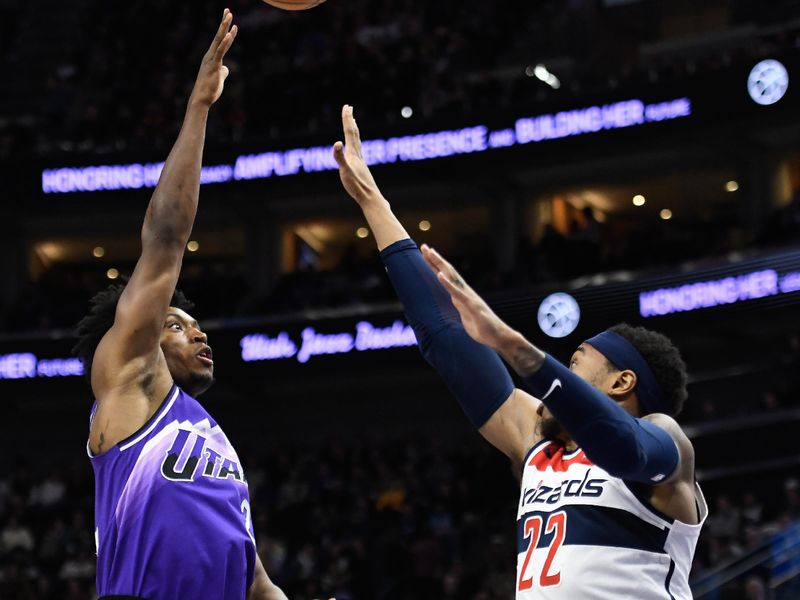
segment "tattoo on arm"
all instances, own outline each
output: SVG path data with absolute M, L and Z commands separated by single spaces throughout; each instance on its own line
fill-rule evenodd
M 515 349 L 513 354 L 510 358 L 510 364 L 520 376 L 525 377 L 532 375 L 540 369 L 544 361 L 545 357 L 544 353 L 530 343 L 519 346 Z

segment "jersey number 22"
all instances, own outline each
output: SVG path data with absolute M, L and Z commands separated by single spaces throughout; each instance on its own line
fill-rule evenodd
M 532 556 L 543 533 L 547 535 L 554 533 L 552 540 L 548 548 L 547 556 L 540 572 L 539 583 L 540 587 L 549 587 L 558 585 L 561 581 L 561 572 L 551 573 L 552 564 L 557 553 L 564 541 L 566 530 L 566 513 L 562 511 L 549 514 L 545 525 L 541 516 L 531 516 L 525 520 L 523 532 L 526 540 L 530 539 L 520 573 L 518 584 L 518 591 L 530 590 L 534 584 L 534 573 L 530 572 L 534 570 L 531 561 Z

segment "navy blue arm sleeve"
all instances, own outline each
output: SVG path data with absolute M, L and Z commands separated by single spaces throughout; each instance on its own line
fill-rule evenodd
M 505 366 L 496 352 L 472 339 L 465 331 L 449 295 L 425 261 L 413 240 L 405 239 L 392 244 L 380 253 L 392 284 L 404 307 L 405 314 L 416 336 L 422 355 L 437 371 L 456 398 L 472 424 L 478 429 L 482 426 L 513 392 L 514 384 Z
M 679 452 L 673 439 L 665 430 L 648 421 L 635 418 L 610 398 L 568 369 L 548 354 L 540 370 L 524 380 L 534 395 L 542 400 L 553 415 L 594 463 L 618 478 L 652 484 L 660 482 L 670 477 L 678 466 Z

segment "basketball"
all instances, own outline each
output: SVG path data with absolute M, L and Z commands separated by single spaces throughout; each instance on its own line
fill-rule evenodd
M 264 0 L 265 3 L 283 10 L 294 11 L 305 10 L 310 9 L 326 1 L 324 0 Z

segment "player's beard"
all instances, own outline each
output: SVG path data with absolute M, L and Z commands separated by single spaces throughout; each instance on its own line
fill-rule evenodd
M 205 392 L 213 385 L 214 381 L 213 371 L 207 370 L 201 371 L 190 371 L 185 379 L 172 376 L 179 387 L 184 390 L 195 398 Z
M 555 417 L 548 417 L 546 418 L 541 418 L 539 422 L 539 432 L 544 439 L 553 440 L 558 440 L 567 437 L 567 433 Z

